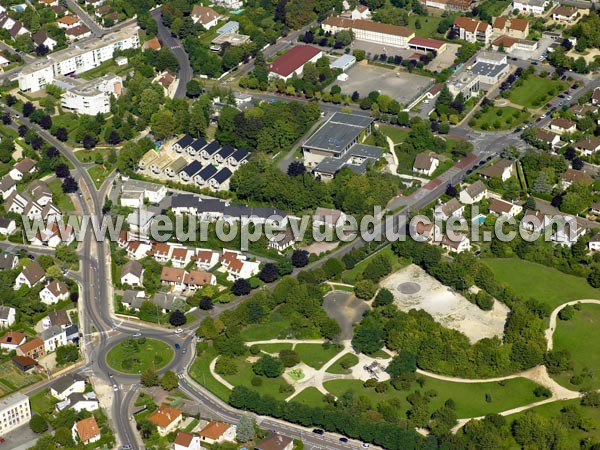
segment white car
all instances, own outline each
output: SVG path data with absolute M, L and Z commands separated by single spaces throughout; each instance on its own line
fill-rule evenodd
M 183 333 L 183 329 L 179 328 L 175 330 L 175 334 L 179 334 Z
M 116 392 L 119 390 L 119 386 L 116 384 L 114 384 L 113 387 L 113 391 Z

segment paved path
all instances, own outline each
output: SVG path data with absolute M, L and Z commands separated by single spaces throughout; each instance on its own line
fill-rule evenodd
M 570 305 L 581 304 L 600 304 L 600 300 L 592 299 L 584 299 L 582 300 L 577 300 L 568 302 L 560 305 L 551 312 L 550 319 L 549 328 L 545 331 L 545 335 L 547 342 L 547 350 L 549 351 L 553 349 L 553 335 L 556 328 L 557 317 L 559 312 L 566 306 Z

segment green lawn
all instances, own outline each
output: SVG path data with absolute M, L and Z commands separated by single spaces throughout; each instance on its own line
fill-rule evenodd
M 409 134 L 410 130 L 406 128 L 394 127 L 387 125 L 379 125 L 378 130 L 388 137 L 396 144 L 404 142 L 406 138 Z
M 558 94 L 567 87 L 567 84 L 558 80 L 553 80 L 548 77 L 543 78 L 535 75 L 531 75 L 525 80 L 516 83 L 514 88 L 510 92 L 509 100 L 513 103 L 529 108 L 538 108 L 544 105 L 553 97 Z
M 238 370 L 236 374 L 232 375 L 223 375 L 223 378 L 234 386 L 245 386 L 263 395 L 270 395 L 277 399 L 282 400 L 288 397 L 291 393 L 281 393 L 279 390 L 280 387 L 288 384 L 281 376 L 276 378 L 269 378 L 261 376 L 257 376 L 252 369 L 252 364 L 241 358 L 236 360 Z M 255 378 L 258 378 L 262 380 L 262 384 L 259 386 L 254 386 L 251 381 Z
M 533 297 L 548 304 L 553 308 L 569 301 L 590 298 L 600 299 L 600 291 L 589 286 L 585 279 L 571 275 L 565 274 L 553 268 L 516 258 L 508 258 L 504 259 L 498 258 L 487 259 L 483 261 L 490 267 L 499 281 L 512 287 L 514 291 L 520 293 L 526 297 Z
M 317 388 L 313 387 L 308 387 L 303 390 L 290 401 L 293 402 L 297 402 L 306 404 L 314 406 L 317 406 L 323 403 L 324 396 Z
M 112 58 L 109 60 L 104 62 L 99 66 L 87 71 L 80 74 L 80 77 L 87 80 L 91 80 L 97 78 L 99 78 L 109 73 L 113 73 L 120 74 L 125 72 L 129 70 L 128 66 L 118 67 Z
M 590 304 L 581 304 L 581 311 L 575 311 L 575 315 L 571 320 L 565 321 L 558 319 L 556 329 L 553 336 L 554 344 L 554 350 L 566 350 L 570 352 L 574 365 L 574 370 L 561 373 L 554 378 L 563 385 L 574 390 L 583 389 L 587 390 L 600 388 L 600 354 L 595 347 L 600 340 L 600 305 Z M 591 376 L 584 377 L 581 385 L 574 385 L 570 383 L 571 376 L 575 374 L 580 375 L 584 368 L 591 369 Z
M 442 19 L 443 18 L 432 16 L 425 16 L 413 15 L 409 16 L 408 27 L 415 31 L 415 35 L 418 37 L 435 38 L 442 39 L 446 36 L 437 32 L 438 26 Z M 420 28 L 415 25 L 418 19 L 420 24 Z
M 88 169 L 89 174 L 93 181 L 98 190 L 102 185 L 111 172 L 109 171 L 103 166 L 96 165 Z
M 485 131 L 491 131 L 506 130 L 515 128 L 524 123 L 529 119 L 530 114 L 524 111 L 519 110 L 513 107 L 506 106 L 504 107 L 489 107 L 488 112 L 478 111 L 469 122 L 470 126 L 475 129 Z
M 432 412 L 441 407 L 450 398 L 454 400 L 458 418 L 478 417 L 486 414 L 499 412 L 540 400 L 532 392 L 537 385 L 532 381 L 522 378 L 508 380 L 502 384 L 496 382 L 484 383 L 453 383 L 425 377 L 425 383 L 421 389 L 415 382 L 408 391 L 396 391 L 391 385 L 385 393 L 376 393 L 374 389 L 363 388 L 363 382 L 359 380 L 332 380 L 324 383 L 325 388 L 335 396 L 339 396 L 348 390 L 353 390 L 356 395 L 363 395 L 370 399 L 374 408 L 382 400 L 398 399 L 401 403 L 401 409 L 406 411 L 409 406 L 405 396 L 419 388 L 422 392 L 434 390 L 437 394 L 430 402 L 429 409 Z M 491 402 L 486 401 L 486 394 L 491 395 Z
M 30 401 L 31 409 L 35 412 L 39 414 L 46 414 L 53 411 L 54 407 L 55 401 L 53 401 L 48 389 L 45 389 L 29 397 Z
M 257 324 L 246 327 L 240 333 L 240 335 L 244 341 L 258 341 L 278 338 L 282 332 L 283 333 L 290 328 L 291 324 L 289 320 L 282 317 L 279 314 L 275 313 L 270 318 L 269 322 L 261 324 Z
M 189 371 L 190 376 L 198 383 L 223 400 L 228 402 L 230 391 L 226 386 L 222 384 L 213 377 L 209 369 L 211 361 L 217 356 L 217 353 L 211 346 L 196 358 Z
M 357 356 L 351 353 L 347 353 L 341 357 L 327 369 L 327 373 L 338 374 L 347 374 L 351 373 L 351 369 L 344 369 L 342 366 L 342 362 L 352 367 L 358 364 L 359 360 Z
M 136 340 L 137 346 L 137 350 L 133 350 L 123 341 L 111 349 L 107 355 L 107 362 L 109 366 L 115 370 L 126 373 L 141 373 L 149 368 L 160 369 L 165 366 L 173 359 L 174 351 L 168 344 L 158 340 L 145 338 L 141 344 L 140 339 Z
M 403 260 L 399 259 L 393 252 L 390 245 L 387 245 L 377 252 L 371 255 L 362 261 L 357 264 L 351 269 L 344 272 L 341 277 L 342 281 L 347 284 L 354 284 L 357 278 L 364 270 L 369 263 L 372 257 L 377 254 L 382 254 L 388 257 L 392 262 L 394 272 L 406 266 L 408 264 Z
M 48 183 L 48 185 L 52 191 L 53 197 L 53 202 L 61 211 L 66 212 L 71 212 L 75 209 L 72 201 L 70 197 L 62 191 L 62 181 L 59 179 L 55 179 Z
M 288 343 L 276 343 L 272 344 L 258 344 L 258 347 L 263 351 L 267 353 L 275 354 L 278 353 L 282 350 L 291 350 L 293 345 L 294 344 Z
M 298 353 L 300 360 L 312 368 L 319 369 L 341 351 L 342 347 L 341 346 L 331 345 L 326 346 L 322 344 L 297 344 L 293 349 Z

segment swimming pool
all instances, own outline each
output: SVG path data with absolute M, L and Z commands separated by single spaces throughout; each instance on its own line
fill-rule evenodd
M 486 216 L 479 214 L 479 215 L 473 218 L 472 221 L 473 223 L 477 222 L 476 223 L 480 224 L 480 225 L 484 223 L 486 219 Z

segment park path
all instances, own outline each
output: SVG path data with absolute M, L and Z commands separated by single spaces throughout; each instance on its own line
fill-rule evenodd
M 592 299 L 585 299 L 581 300 L 577 300 L 568 302 L 558 306 L 558 307 L 553 310 L 550 316 L 550 321 L 549 328 L 545 332 L 547 343 L 547 349 L 548 351 L 553 349 L 553 335 L 556 328 L 557 317 L 559 312 L 565 307 L 571 305 L 571 306 L 579 303 L 584 304 L 600 304 L 600 300 Z

